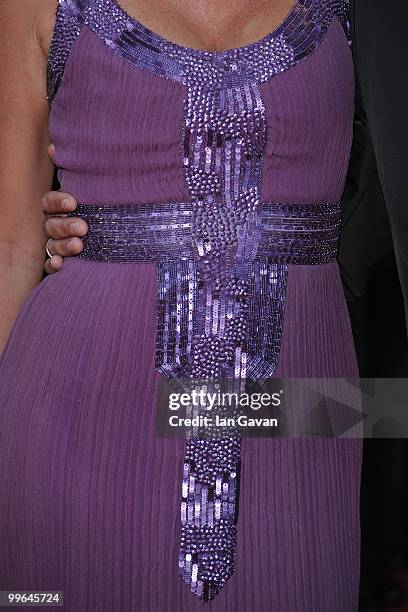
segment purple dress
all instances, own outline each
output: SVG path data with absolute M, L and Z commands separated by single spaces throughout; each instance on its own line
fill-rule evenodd
M 360 530 L 358 513 L 362 442 L 355 439 L 242 439 L 240 501 L 234 573 L 213 601 L 205 602 L 193 595 L 179 577 L 181 477 L 185 446 L 183 439 L 158 437 L 156 430 L 158 279 L 155 263 L 147 261 L 107 261 L 76 257 L 66 259 L 62 271 L 43 280 L 31 293 L 17 319 L 0 362 L 0 590 L 62 590 L 65 610 L 72 612 L 127 612 L 134 610 L 190 612 L 207 609 L 228 612 L 350 612 L 358 608 Z M 125 211 L 188 202 L 198 228 L 196 207 L 219 198 L 230 211 L 238 204 L 248 217 L 256 210 L 301 212 L 308 217 L 340 201 L 351 147 L 354 100 L 353 66 L 348 37 L 345 0 L 298 0 L 280 27 L 257 43 L 217 54 L 174 45 L 143 27 L 113 0 L 60 0 L 49 62 L 50 127 L 62 189 L 75 195 L 83 210 Z M 276 259 L 281 278 L 273 335 L 264 363 L 276 362 L 270 372 L 275 377 L 358 377 L 349 319 L 337 263 L 330 257 L 325 260 L 326 242 L 312 246 L 320 259 L 311 261 L 291 246 L 289 254 Z

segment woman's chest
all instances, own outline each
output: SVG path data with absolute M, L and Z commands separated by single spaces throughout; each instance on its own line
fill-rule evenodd
M 271 2 L 267 0 L 235 0 L 226 3 L 221 0 L 187 0 L 119 0 L 120 5 L 126 12 L 152 31 L 157 33 L 166 39 L 191 48 L 213 51 L 221 51 L 250 44 L 264 37 L 283 21 L 293 7 L 294 0 L 275 0 Z

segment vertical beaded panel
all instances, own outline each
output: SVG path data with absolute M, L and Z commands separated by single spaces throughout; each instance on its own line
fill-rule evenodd
M 71 47 L 79 35 L 81 30 L 83 21 L 80 11 L 81 6 L 79 2 L 74 0 L 59 0 L 56 13 L 55 25 L 49 51 L 47 67 L 47 97 L 51 105 L 53 102 L 62 80 L 66 62 L 70 53 Z
M 265 111 L 259 88 L 248 71 L 246 63 L 195 57 L 183 64 L 187 94 L 185 105 L 185 123 L 182 138 L 182 156 L 186 179 L 192 202 L 192 238 L 197 282 L 196 326 L 191 340 L 191 376 L 193 381 L 222 379 L 238 381 L 238 389 L 244 390 L 248 360 L 248 338 L 251 313 L 252 291 L 260 289 L 253 281 L 253 262 L 256 258 L 260 236 L 259 210 L 260 202 L 259 190 L 266 137 Z M 234 571 L 238 513 L 240 454 L 241 445 L 239 436 L 209 437 L 205 439 L 193 435 L 187 439 L 183 469 L 181 515 L 182 526 L 179 559 L 180 574 L 192 592 L 205 601 L 214 598 Z M 282 313 L 285 293 L 286 265 L 276 264 L 276 272 L 282 282 L 274 283 L 273 298 L 267 303 Z M 271 308 L 267 314 L 277 331 L 269 346 L 276 354 L 272 355 L 272 366 L 276 368 L 282 317 Z M 177 53 L 168 52 L 177 59 Z

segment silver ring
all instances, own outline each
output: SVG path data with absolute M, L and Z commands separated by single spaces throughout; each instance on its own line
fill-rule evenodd
M 51 258 L 53 257 L 53 253 L 50 252 L 50 246 L 53 240 L 54 239 L 50 238 L 47 240 L 46 247 L 46 251 L 49 257 Z

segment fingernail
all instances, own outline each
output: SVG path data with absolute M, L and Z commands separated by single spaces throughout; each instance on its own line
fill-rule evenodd
M 67 247 L 68 251 L 72 251 L 76 250 L 76 240 L 74 239 L 67 241 Z
M 71 201 L 67 198 L 66 198 L 62 200 L 62 208 L 66 210 L 69 210 L 73 208 Z
M 82 232 L 82 224 L 78 222 L 74 222 L 71 226 L 71 231 L 75 234 L 81 234 Z

